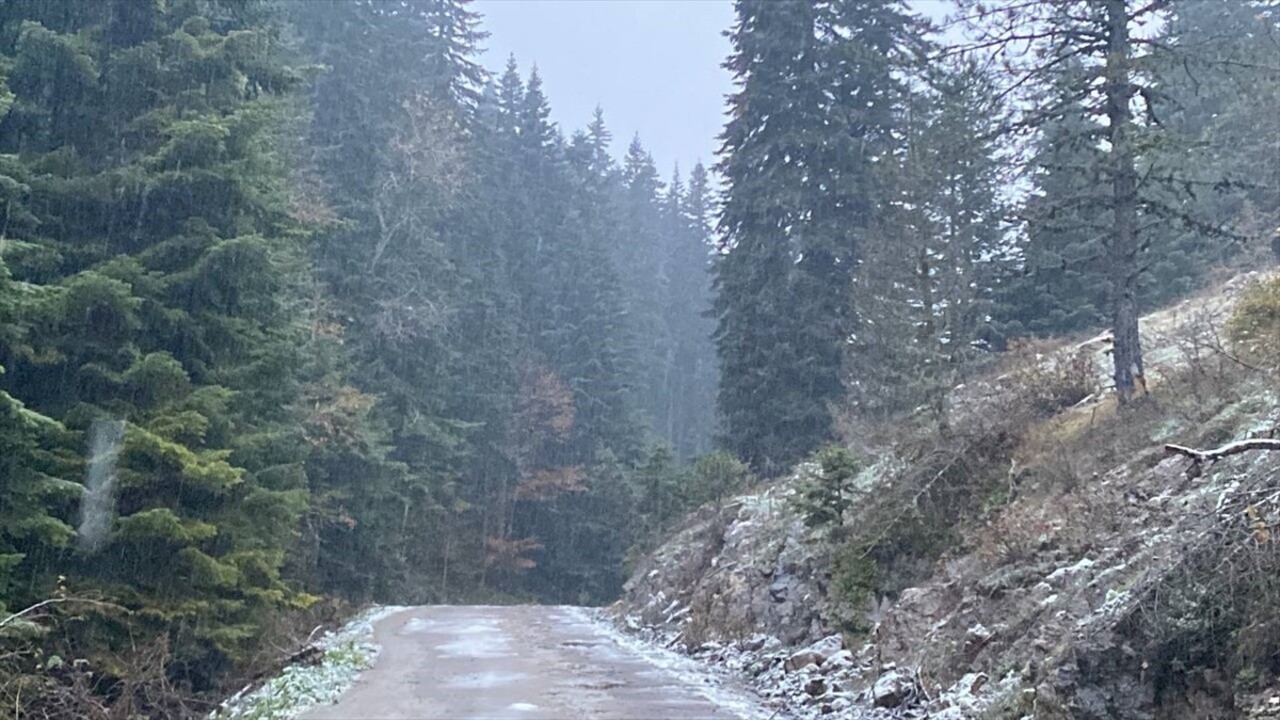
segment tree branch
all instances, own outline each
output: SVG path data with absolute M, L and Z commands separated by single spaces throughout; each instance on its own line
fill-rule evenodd
M 1249 439 L 1234 442 L 1209 450 L 1199 450 L 1174 444 L 1166 444 L 1164 450 L 1169 454 L 1183 455 L 1190 458 L 1197 464 L 1215 461 L 1225 457 L 1252 451 L 1280 451 L 1280 439 Z
M 41 601 L 8 616 L 0 620 L 0 628 L 5 626 L 43 607 L 57 604 L 72 603 L 80 603 L 129 612 L 127 609 L 115 604 L 103 601 L 84 598 L 66 597 L 68 598 L 52 598 Z

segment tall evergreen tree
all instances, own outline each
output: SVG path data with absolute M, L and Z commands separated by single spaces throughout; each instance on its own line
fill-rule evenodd
M 1153 73 L 1156 67 L 1191 59 L 1181 48 L 1144 39 L 1139 29 L 1163 10 L 1164 2 L 1133 5 L 1120 0 L 1079 0 L 1071 2 L 1031 2 L 1000 10 L 965 1 L 978 37 L 971 49 L 1000 53 L 1030 40 L 1032 51 L 1003 56 L 1012 91 L 1020 90 L 1028 94 L 1019 105 L 1023 110 L 1013 127 L 1040 130 L 1050 123 L 1069 118 L 1100 123 L 1101 132 L 1094 145 L 1098 164 L 1089 168 L 1105 191 L 1092 197 L 1063 199 L 1077 217 L 1094 217 L 1100 239 L 1108 289 L 1107 314 L 1113 338 L 1114 385 L 1120 402 L 1128 402 L 1145 382 L 1139 320 L 1143 287 L 1149 268 L 1173 258 L 1165 238 L 1176 228 L 1187 227 L 1208 237 L 1231 238 L 1235 233 L 1223 230 L 1221 220 L 1205 216 L 1189 202 L 1199 192 L 1230 184 L 1228 178 L 1185 163 L 1185 154 L 1177 151 L 1184 139 L 1160 120 L 1161 91 Z
M 1280 12 L 1271 2 L 1222 3 L 1173 3 L 1158 42 L 1169 50 L 1158 54 L 1153 71 L 1154 113 L 1182 142 L 1161 148 L 1165 167 L 1197 167 L 1199 180 L 1219 180 L 1215 187 L 1192 187 L 1191 197 L 1176 198 L 1195 207 L 1195 216 L 1212 223 L 1230 220 L 1239 238 L 1214 237 L 1195 227 L 1174 227 L 1164 234 L 1160 256 L 1152 264 L 1148 286 L 1150 296 L 1164 302 L 1200 282 L 1205 269 L 1242 254 L 1254 260 L 1269 250 L 1280 255 L 1280 246 L 1267 248 L 1280 222 L 1280 164 L 1257 159 L 1280 157 L 1280 69 L 1275 62 L 1277 35 L 1280 31 Z M 1238 239 L 1250 238 L 1254 247 L 1242 247 Z
M 368 420 L 381 436 L 368 439 L 386 451 L 362 486 L 326 488 L 362 510 L 347 533 L 380 550 L 368 575 L 381 580 L 368 590 L 379 596 L 444 600 L 443 580 L 461 553 L 436 541 L 470 520 L 462 510 L 467 491 L 459 485 L 470 436 L 478 430 L 461 399 L 468 390 L 453 374 L 460 334 L 453 329 L 466 302 L 451 243 L 454 215 L 461 210 L 468 179 L 468 124 L 484 77 L 473 59 L 479 39 L 475 16 L 461 0 L 419 0 L 403 3 L 328 3 L 314 7 L 295 6 L 298 25 L 311 55 L 331 69 L 316 82 L 310 134 L 317 180 L 339 221 L 319 232 L 314 253 L 323 293 L 336 298 L 334 311 L 360 383 L 352 389 L 374 397 Z M 343 513 L 314 519 L 342 533 Z
M 295 242 L 289 235 L 283 165 L 271 142 L 300 77 L 279 63 L 271 8 L 254 3 L 237 6 L 74 2 L 8 4 L 0 18 L 0 51 L 11 64 L 12 109 L 0 124 L 0 153 L 14 153 L 26 169 L 27 211 L 34 222 L 9 228 L 23 250 L 9 265 L 18 281 L 46 284 L 48 290 L 21 308 L 25 337 L 0 349 L 6 393 L 66 425 L 77 455 L 95 426 L 123 421 L 115 500 L 95 510 L 107 536 L 87 539 L 80 554 L 63 558 L 62 571 L 74 586 L 97 588 L 135 610 L 134 632 L 170 635 L 178 664 L 192 684 L 210 684 L 229 662 L 247 653 L 266 613 L 305 599 L 280 574 L 306 494 L 302 443 L 291 410 L 297 397 L 298 328 L 286 310 Z
M 851 400 L 862 414 L 896 413 L 930 407 L 942 419 L 945 395 L 957 382 L 956 376 L 991 338 L 986 321 L 992 309 L 991 289 L 1003 261 L 1000 192 L 1003 179 L 991 130 L 1000 113 L 990 81 L 982 70 L 970 64 L 924 68 L 914 91 L 906 100 L 901 129 L 903 148 L 880 169 L 887 196 L 873 235 L 865 242 L 864 271 L 857 280 L 856 300 L 860 321 L 850 345 Z
M 828 439 L 831 433 L 830 407 L 844 396 L 843 361 L 850 325 L 852 279 L 859 260 L 858 239 L 874 219 L 878 192 L 875 165 L 891 157 L 895 98 L 901 93 L 892 66 L 909 33 L 909 20 L 890 2 L 775 3 L 739 0 L 733 33 L 734 53 L 728 64 L 740 88 L 730 99 L 734 110 L 724 131 L 721 170 L 727 184 L 720 229 L 727 252 L 717 265 L 717 343 L 722 372 L 719 402 L 726 445 L 768 473 L 781 470 Z
M 664 222 L 669 247 L 666 262 L 669 288 L 666 300 L 666 325 L 673 344 L 672 361 L 666 373 L 666 422 L 662 431 L 679 459 L 688 459 L 709 452 L 715 424 L 716 355 L 711 338 L 715 326 L 709 316 L 711 308 L 711 254 L 713 246 L 712 229 L 715 212 L 708 171 L 699 162 L 691 172 L 688 189 L 684 190 L 677 170 L 668 188 L 663 204 Z
M 57 463 L 47 450 L 65 444 L 65 431 L 59 423 L 26 407 L 19 399 L 0 388 L 0 499 L 4 500 L 0 508 L 0 614 L 37 601 L 53 589 L 47 571 L 51 560 L 74 539 L 75 533 L 69 522 L 71 504 L 81 496 L 82 488 L 78 483 L 59 477 L 61 469 L 78 469 L 75 463 Z M 24 313 L 19 306 L 19 288 L 14 286 L 3 260 L 4 248 L 0 246 L 0 329 L 0 349 L 20 348 L 24 332 L 19 320 Z M 4 368 L 0 367 L 0 382 Z
M 1044 126 L 1035 143 L 1032 177 L 1033 191 L 1023 205 L 1025 234 L 1018 243 L 1020 267 L 1000 285 L 998 315 L 1002 333 L 1014 337 L 1065 334 L 1105 326 L 1110 293 L 1105 268 L 1104 222 L 1094 216 L 1094 210 L 1106 200 L 1101 182 L 1102 155 L 1097 143 L 1104 129 L 1079 105 Z M 1075 93 L 1074 88 L 1062 87 L 1063 93 Z
M 653 159 L 636 136 L 632 139 L 621 168 L 622 190 L 618 236 L 614 241 L 617 267 L 621 275 L 635 341 L 636 403 L 654 431 L 661 433 L 666 431 L 670 394 L 669 377 L 673 361 L 674 343 L 666 318 L 665 303 L 670 293 L 669 269 L 666 263 L 667 247 L 672 238 L 664 226 L 658 203 L 663 188 Z

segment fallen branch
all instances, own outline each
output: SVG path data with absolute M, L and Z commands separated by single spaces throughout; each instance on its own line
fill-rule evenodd
M 98 600 L 74 597 L 47 599 L 36 603 L 22 610 L 0 619 L 0 628 L 8 625 L 35 611 L 47 606 L 68 603 L 86 604 L 129 613 L 127 609 L 115 604 Z
M 1165 453 L 1182 455 L 1190 458 L 1197 463 L 1212 462 L 1228 456 L 1254 451 L 1280 451 L 1280 439 L 1249 439 L 1230 443 L 1211 450 L 1199 450 L 1173 444 L 1165 444 Z

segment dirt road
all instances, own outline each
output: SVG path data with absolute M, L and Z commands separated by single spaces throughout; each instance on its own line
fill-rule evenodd
M 311 720 L 408 720 L 676 720 L 746 718 L 763 720 L 770 716 L 746 694 L 688 660 L 621 637 L 581 608 L 528 606 L 504 607 L 459 606 L 412 608 L 386 618 L 376 626 L 375 636 L 382 649 L 373 668 L 363 673 L 336 705 L 316 708 L 301 716 Z

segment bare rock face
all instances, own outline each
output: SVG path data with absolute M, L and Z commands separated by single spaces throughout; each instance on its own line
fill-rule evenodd
M 647 625 L 684 633 L 687 641 L 736 639 L 759 629 L 792 647 L 824 636 L 823 612 L 826 601 L 820 583 L 826 572 L 823 550 L 809 539 L 803 523 L 790 507 L 791 482 L 781 481 L 756 494 L 737 497 L 721 508 L 707 507 L 692 515 L 662 547 L 644 561 L 624 586 L 626 606 Z

